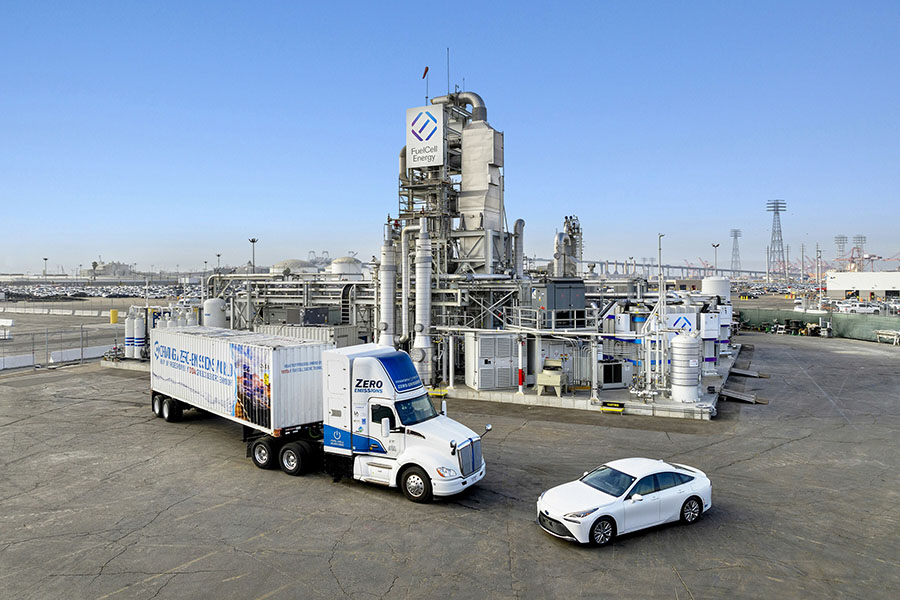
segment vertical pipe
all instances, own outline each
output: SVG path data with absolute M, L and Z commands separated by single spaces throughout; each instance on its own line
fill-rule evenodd
M 518 344 L 518 372 L 517 370 L 518 378 L 518 394 L 524 394 L 524 349 L 526 342 L 524 337 L 517 340 Z
M 381 266 L 379 270 L 380 280 L 380 322 L 378 326 L 381 333 L 378 341 L 379 345 L 393 347 L 395 342 L 395 325 L 396 321 L 395 312 L 396 282 L 396 274 L 395 249 L 390 225 L 386 225 L 384 242 L 382 247 Z M 405 314 L 408 321 L 408 310 Z
M 598 355 L 596 338 L 591 337 L 590 343 L 591 347 L 591 402 L 596 404 L 599 400 L 598 395 Z
M 402 273 L 401 306 L 401 332 L 400 343 L 406 343 L 409 339 L 410 335 L 409 326 L 409 297 L 410 289 L 409 246 L 408 235 L 413 232 L 419 231 L 420 225 L 407 225 L 401 231 L 401 251 L 399 259 Z
M 412 356 L 416 369 L 425 385 L 431 385 L 433 377 L 433 347 L 430 334 L 431 322 L 431 292 L 432 248 L 426 217 L 421 217 L 419 237 L 416 243 L 415 263 L 416 267 L 416 279 L 415 336 Z
M 80 348 L 81 352 L 80 363 L 83 364 L 84 362 L 84 328 L 83 323 L 80 327 Z
M 453 390 L 455 387 L 455 336 L 451 334 L 449 337 L 448 357 L 449 361 L 449 372 L 448 389 Z

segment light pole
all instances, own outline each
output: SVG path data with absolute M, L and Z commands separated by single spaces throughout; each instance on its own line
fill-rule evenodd
M 712 246 L 714 250 L 714 270 L 713 275 L 715 275 L 717 271 L 717 250 L 720 245 L 719 243 L 713 243 Z
M 219 273 L 221 268 L 220 260 L 221 254 L 222 253 L 218 253 L 216 254 L 217 260 L 217 266 L 216 273 Z
M 46 279 L 47 275 L 47 264 L 48 258 L 46 257 L 43 258 L 44 263 L 43 274 L 44 279 Z
M 254 273 L 255 275 L 255 245 L 258 241 L 258 238 L 249 238 L 249 242 L 251 243 L 252 251 L 252 263 L 251 261 L 253 275 Z
M 206 278 L 207 262 L 208 261 L 204 260 L 204 267 L 201 279 L 201 299 L 205 300 L 206 296 Z

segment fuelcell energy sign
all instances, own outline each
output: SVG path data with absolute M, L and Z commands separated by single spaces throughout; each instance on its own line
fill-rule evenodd
M 406 109 L 406 159 L 408 168 L 430 167 L 443 165 L 444 160 L 443 151 L 444 147 L 443 138 L 444 127 L 443 116 L 443 107 L 439 105 Z

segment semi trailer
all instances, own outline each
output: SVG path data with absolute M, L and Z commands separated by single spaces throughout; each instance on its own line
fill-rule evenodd
M 407 353 L 371 343 L 336 349 L 330 344 L 236 330 L 195 326 L 151 330 L 151 401 L 153 413 L 169 422 L 180 420 L 185 410 L 197 409 L 241 424 L 248 455 L 257 467 L 264 469 L 280 468 L 289 475 L 300 475 L 318 466 L 336 478 L 344 477 L 399 488 L 409 500 L 426 503 L 434 496 L 450 496 L 471 487 L 486 475 L 479 434 L 448 417 L 445 401 L 437 412 Z

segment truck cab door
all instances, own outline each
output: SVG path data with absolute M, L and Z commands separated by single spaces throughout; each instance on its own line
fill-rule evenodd
M 369 401 L 369 425 L 370 453 L 379 454 L 387 458 L 396 459 L 403 450 L 404 446 L 404 434 L 393 407 L 390 402 L 376 398 Z M 389 419 L 391 425 L 389 435 L 385 439 L 382 434 L 381 420 L 385 418 Z

